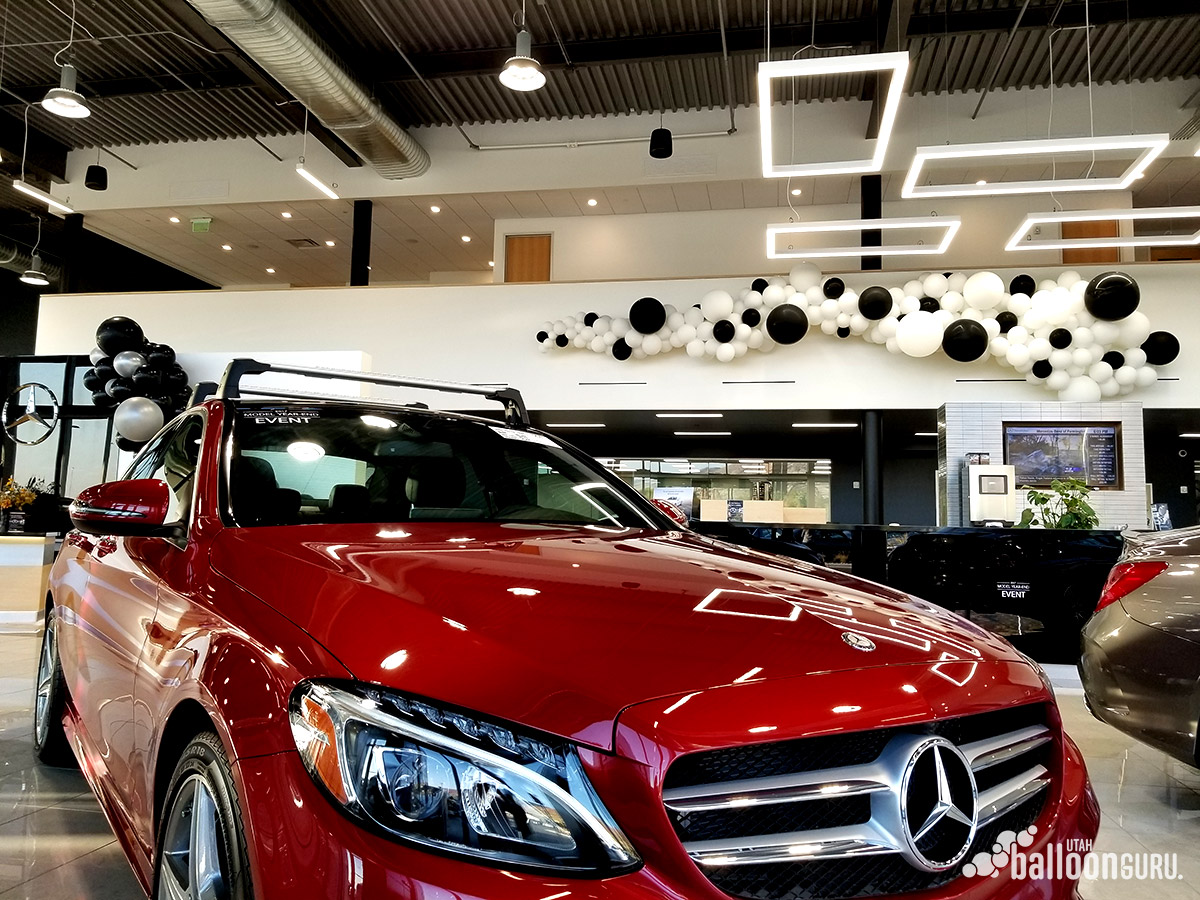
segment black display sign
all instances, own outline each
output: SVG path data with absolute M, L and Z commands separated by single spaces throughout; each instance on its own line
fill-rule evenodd
M 1055 480 L 1080 479 L 1092 488 L 1121 490 L 1123 479 L 1119 423 L 1005 423 L 1004 428 L 1005 462 L 1015 467 L 1018 486 L 1049 486 Z

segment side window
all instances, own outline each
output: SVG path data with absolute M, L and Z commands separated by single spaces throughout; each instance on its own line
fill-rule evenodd
M 203 430 L 204 421 L 201 416 L 193 415 L 186 418 L 174 429 L 165 436 L 161 454 L 157 455 L 155 468 L 146 477 L 164 481 L 172 491 L 171 506 L 168 521 L 186 521 L 189 517 Z
M 123 476 L 121 480 L 134 480 L 152 478 L 155 470 L 160 467 L 166 448 L 174 433 L 173 431 L 160 433 L 148 444 L 144 447 Z

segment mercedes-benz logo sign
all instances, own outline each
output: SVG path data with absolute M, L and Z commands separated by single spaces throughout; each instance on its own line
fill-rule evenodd
M 946 871 L 960 862 L 969 851 L 977 829 L 977 788 L 970 765 L 960 750 L 945 738 L 933 736 L 919 743 L 912 751 L 902 779 L 900 792 L 902 829 L 908 845 L 910 860 L 930 872 Z
M 18 444 L 31 445 L 40 444 L 50 436 L 59 421 L 59 405 L 54 393 L 46 385 L 38 383 L 27 383 L 19 386 L 7 397 L 0 412 L 0 420 L 7 436 Z M 40 413 L 38 407 L 48 405 L 51 409 L 49 420 Z M 25 428 L 23 436 L 18 436 L 17 431 L 21 425 L 30 425 L 35 427 Z M 29 432 L 33 432 L 33 438 L 29 437 Z
M 876 645 L 871 639 L 853 632 L 847 631 L 841 633 L 841 639 L 849 646 L 857 650 L 865 652 L 870 652 L 876 650 Z

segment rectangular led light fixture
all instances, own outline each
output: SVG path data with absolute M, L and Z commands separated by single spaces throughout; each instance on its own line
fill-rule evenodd
M 954 216 L 839 220 L 768 225 L 766 236 L 766 250 L 768 259 L 801 259 L 873 256 L 934 255 L 945 253 L 961 226 L 961 218 Z M 794 250 L 779 251 L 777 236 L 793 234 L 821 234 L 875 230 L 918 229 L 923 228 L 945 229 L 938 244 L 903 244 L 875 247 L 865 247 L 859 244 L 830 247 L 804 247 Z
M 14 189 L 46 204 L 49 209 L 68 214 L 74 213 L 73 209 L 55 198 L 48 193 L 33 186 L 20 179 L 14 179 L 12 185 Z
M 606 427 L 604 423 L 552 423 L 548 422 L 545 427 L 554 428 L 602 428 Z
M 905 84 L 910 61 L 907 51 L 804 59 L 793 59 L 763 62 L 758 65 L 757 84 L 763 176 L 769 178 L 881 172 Z M 880 72 L 892 72 L 881 116 L 873 155 L 868 159 L 779 165 L 773 160 L 772 101 L 772 80 L 780 78 L 808 77 Z
M 1146 246 L 1187 246 L 1200 245 L 1200 206 L 1166 207 L 1030 213 L 1009 239 L 1005 249 L 1011 251 L 1022 251 L 1051 249 L 1110 248 Z M 1033 236 L 1034 229 L 1041 225 L 1071 222 L 1160 220 L 1165 219 L 1194 219 L 1195 230 L 1169 235 L 1141 235 L 1040 240 Z
M 730 436 L 732 432 L 728 431 L 675 431 L 673 435 L 680 436 Z
M 296 168 L 297 173 L 303 178 L 315 187 L 330 199 L 340 199 L 339 195 L 330 187 L 324 183 L 305 168 L 304 163 L 299 163 Z
M 831 428 L 859 428 L 858 423 L 838 422 L 829 422 L 827 423 L 792 423 L 791 427 L 796 428 L 830 429 Z
M 656 417 L 661 418 L 722 418 L 724 413 L 656 413 Z
M 1081 191 L 1123 190 L 1127 188 L 1168 145 L 1170 136 L 1166 133 L 1137 135 L 1039 139 L 918 147 L 902 189 L 902 198 L 920 198 Z M 1055 154 L 1106 151 L 1112 150 L 1141 151 L 1120 176 L 1100 178 L 1075 178 L 1026 181 L 918 185 L 922 171 L 928 161 L 960 160 L 971 162 L 1021 157 L 1021 161 L 1029 161 L 1029 157 L 1050 156 Z

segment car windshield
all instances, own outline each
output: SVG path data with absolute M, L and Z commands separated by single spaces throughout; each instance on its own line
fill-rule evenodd
M 228 487 L 233 517 L 240 526 L 348 522 L 373 523 L 467 521 L 526 522 L 613 527 L 658 527 L 651 515 L 606 475 L 545 435 L 521 429 L 412 410 L 335 406 L 242 406 L 236 415 Z

